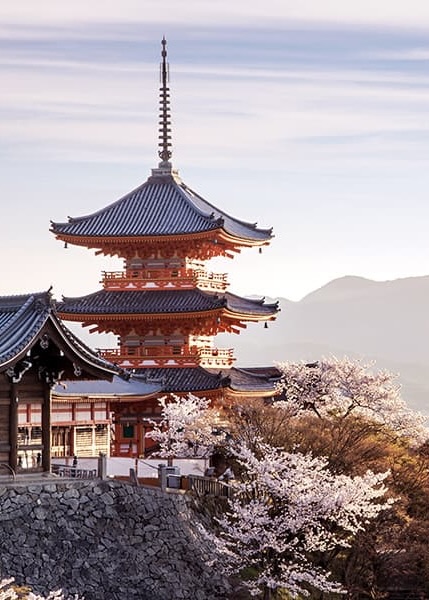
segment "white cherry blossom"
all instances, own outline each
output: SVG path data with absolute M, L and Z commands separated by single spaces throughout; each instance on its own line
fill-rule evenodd
M 51 592 L 46 596 L 35 594 L 31 591 L 28 592 L 26 596 L 17 593 L 13 577 L 8 579 L 4 579 L 0 581 L 0 600 L 17 600 L 20 598 L 27 600 L 84 600 L 83 598 L 77 595 L 67 596 L 60 590 Z
M 345 418 L 350 414 L 384 425 L 397 434 L 406 437 L 411 441 L 418 444 L 422 443 L 429 438 L 429 432 L 426 425 L 427 418 L 409 408 L 401 396 L 397 377 L 391 373 L 381 370 L 374 370 L 373 365 L 347 358 L 340 359 L 334 358 L 323 358 L 316 363 L 309 365 L 304 362 L 294 363 L 289 362 L 277 363 L 282 375 L 279 387 L 285 398 L 280 404 L 291 413 L 297 415 L 305 411 L 310 411 L 322 418 L 338 417 Z
M 308 595 L 312 588 L 328 592 L 341 592 L 341 586 L 330 579 L 330 574 L 313 563 L 314 553 L 327 552 L 335 548 L 348 547 L 356 533 L 366 527 L 380 512 L 389 508 L 394 500 L 384 498 L 387 489 L 383 482 L 389 473 L 375 474 L 369 471 L 362 477 L 352 477 L 332 474 L 328 469 L 326 460 L 298 453 L 288 453 L 259 442 L 258 455 L 245 446 L 236 452 L 236 458 L 243 470 L 242 480 L 236 483 L 234 497 L 230 500 L 229 510 L 219 522 L 222 536 L 216 540 L 220 551 L 227 560 L 227 573 L 242 573 L 244 566 L 253 576 L 244 580 L 251 594 L 255 596 L 273 589 L 285 589 L 294 598 Z
M 165 397 L 160 399 L 159 403 L 162 409 L 160 422 L 149 421 L 154 428 L 145 435 L 159 443 L 160 449 L 158 455 L 165 458 L 180 457 L 207 457 L 213 452 L 214 446 L 222 440 L 225 434 L 217 428 L 219 415 L 217 411 L 210 407 L 210 401 L 190 394 L 184 398 L 174 395 L 170 398 Z

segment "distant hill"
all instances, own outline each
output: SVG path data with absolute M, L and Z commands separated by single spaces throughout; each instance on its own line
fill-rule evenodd
M 280 298 L 281 311 L 275 322 L 269 324 L 267 330 L 261 325 L 251 325 L 239 336 L 218 336 L 218 346 L 235 346 L 238 366 L 271 364 L 275 361 L 290 360 L 314 360 L 328 355 L 358 357 L 376 361 L 378 368 L 385 368 L 399 374 L 404 396 L 409 405 L 429 415 L 429 276 L 378 282 L 359 277 L 347 276 L 333 281 L 306 296 L 299 303 Z

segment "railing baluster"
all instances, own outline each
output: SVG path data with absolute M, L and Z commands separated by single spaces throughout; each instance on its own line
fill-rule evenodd
M 211 478 L 194 475 L 189 475 L 189 488 L 195 491 L 198 496 L 205 495 L 209 495 L 217 497 L 231 497 L 232 493 L 232 489 L 230 485 Z
M 97 469 L 85 469 L 74 467 L 69 465 L 57 464 L 52 464 L 52 473 L 59 475 L 61 477 L 71 478 L 86 479 L 92 479 L 97 477 Z

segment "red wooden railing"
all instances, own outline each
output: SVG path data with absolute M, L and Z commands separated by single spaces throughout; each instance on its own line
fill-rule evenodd
M 232 365 L 234 358 L 232 349 L 221 349 L 210 347 L 200 347 L 194 346 L 190 348 L 186 346 L 170 347 L 172 346 L 156 346 L 152 347 L 132 346 L 123 346 L 113 349 L 98 349 L 100 355 L 110 361 L 121 365 L 135 368 L 147 366 L 181 366 L 194 365 L 211 366 L 215 367 L 220 366 L 226 367 Z
M 187 289 L 197 287 L 201 289 L 205 289 L 217 291 L 224 291 L 228 284 L 226 274 L 221 274 L 209 272 L 203 269 L 191 269 L 179 268 L 177 269 L 147 269 L 103 272 L 103 277 L 101 282 L 105 289 L 124 289 L 128 290 L 137 289 L 153 290 L 162 289 Z

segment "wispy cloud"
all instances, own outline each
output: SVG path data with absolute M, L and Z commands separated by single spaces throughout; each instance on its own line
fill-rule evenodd
M 217 64 L 191 66 L 185 63 L 175 63 L 173 74 L 173 94 L 174 142 L 181 145 L 184 160 L 196 153 L 198 163 L 215 166 L 227 162 L 239 152 L 246 154 L 250 162 L 263 160 L 260 154 L 270 156 L 272 150 L 284 149 L 287 139 L 292 144 L 299 140 L 311 144 L 316 138 L 321 143 L 334 146 L 330 156 L 335 157 L 339 139 L 356 149 L 352 140 L 368 141 L 371 134 L 380 140 L 384 134 L 412 137 L 414 132 L 424 130 L 423 118 L 429 104 L 429 77 L 389 71 L 371 63 L 366 72 L 360 63 L 357 68 L 315 69 L 311 60 L 306 66 L 278 64 L 278 69 Z M 27 144 L 38 144 L 42 153 L 57 160 L 69 160 L 78 155 L 86 160 L 128 161 L 153 154 L 156 139 L 157 83 L 156 69 L 145 64 L 141 70 L 134 62 L 115 63 L 99 61 L 88 55 L 88 60 L 38 59 L 33 57 L 14 59 L 5 55 L 0 61 L 5 89 L 0 99 L 0 113 L 6 116 L 0 124 L 2 139 Z M 340 161 L 344 155 L 344 147 L 335 159 Z
M 47 233 L 49 220 L 94 211 L 143 181 L 157 161 L 158 63 L 162 33 L 168 35 L 171 70 L 174 162 L 190 185 L 239 217 L 275 226 L 276 238 L 265 269 L 255 283 L 253 258 L 240 257 L 231 268 L 239 290 L 292 296 L 310 290 L 346 269 L 369 276 L 382 272 L 393 278 L 395 265 L 412 264 L 414 270 L 428 269 L 420 241 L 425 235 L 423 224 L 428 217 L 424 192 L 429 185 L 426 160 L 429 132 L 429 77 L 426 64 L 429 6 L 386 2 L 302 1 L 291 3 L 282 0 L 259 3 L 217 1 L 174 2 L 136 1 L 23 1 L 0 3 L 0 72 L 2 83 L 0 110 L 1 195 L 8 201 L 8 218 L 13 224 L 0 241 L 0 250 L 4 255 L 16 246 L 16 231 L 22 237 L 13 262 L 38 260 L 25 282 L 12 268 L 2 277 L 12 293 L 22 285 L 33 287 L 52 283 L 68 293 L 85 293 L 96 286 L 98 266 L 81 275 L 85 251 L 70 250 L 66 262 L 75 277 L 64 271 L 64 256 Z M 405 224 L 408 232 L 406 259 L 398 246 Z M 404 214 L 391 208 L 402 203 Z
M 90 2 L 83 0 L 76 0 L 69 2 L 54 0 L 20 0 L 20 3 L 4 2 L 0 5 L 0 19 L 4 22 L 29 24 L 34 23 L 52 24 L 121 23 L 141 23 L 162 25 L 168 24 L 217 24 L 235 26 L 241 26 L 256 23 L 262 26 L 282 20 L 286 22 L 297 21 L 322 23 L 326 22 L 364 24 L 373 23 L 387 25 L 412 25 L 420 27 L 429 24 L 429 6 L 419 0 L 410 0 L 406 3 L 394 2 L 387 0 L 360 0 L 360 2 L 344 2 L 344 0 L 301 0 L 297 2 L 286 2 L 282 0 L 267 0 L 263 3 L 236 0 L 232 3 L 228 0 L 184 0 L 180 3 L 175 0 L 164 0 L 161 6 L 157 0 L 122 0 L 121 4 L 114 0 L 94 0 Z
M 429 48 L 421 47 L 416 47 L 418 48 L 413 48 L 398 50 L 383 51 L 372 53 L 371 58 L 379 60 L 384 60 L 397 62 L 406 61 L 429 61 Z

